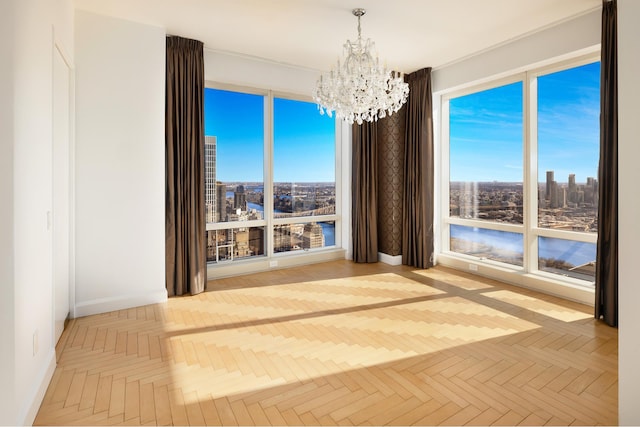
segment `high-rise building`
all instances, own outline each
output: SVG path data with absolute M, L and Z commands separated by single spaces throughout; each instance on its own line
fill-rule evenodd
M 217 216 L 216 191 L 216 136 L 205 136 L 205 197 L 206 223 L 217 222 L 218 218 Z
M 302 248 L 305 249 L 317 248 L 321 248 L 325 246 L 325 241 L 323 231 L 321 226 L 314 222 L 305 224 L 304 229 L 302 236 Z
M 569 174 L 568 179 L 568 201 L 572 203 L 576 203 L 577 199 L 577 188 L 575 180 L 575 174 Z
M 559 188 L 556 181 L 547 181 L 547 187 L 549 190 L 549 195 L 548 199 L 550 208 L 555 209 L 561 206 L 559 202 L 560 198 L 560 193 Z
M 546 199 L 551 201 L 552 199 L 552 193 L 554 178 L 554 171 L 546 171 L 546 190 L 545 197 Z
M 247 210 L 247 206 L 245 189 L 243 185 L 238 185 L 234 193 L 234 209 L 242 209 L 240 210 L 245 211 Z
M 216 222 L 223 222 L 227 220 L 226 197 L 226 185 L 218 181 L 216 184 Z

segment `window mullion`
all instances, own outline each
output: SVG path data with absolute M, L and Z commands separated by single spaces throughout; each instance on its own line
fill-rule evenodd
M 442 110 L 441 117 L 446 118 L 442 120 L 441 135 L 442 147 L 440 161 L 440 170 L 442 175 L 441 184 L 441 215 L 442 219 L 441 226 L 441 251 L 450 251 L 450 226 L 448 222 L 450 215 L 450 167 L 449 160 L 450 138 L 450 125 L 449 121 L 450 107 L 449 97 L 443 97 L 441 106 Z
M 524 164 L 525 168 L 524 185 L 524 224 L 525 228 L 524 243 L 524 267 L 526 272 L 533 272 L 537 271 L 538 257 L 538 240 L 534 230 L 537 226 L 538 218 L 538 197 L 537 156 L 538 152 L 537 147 L 537 77 L 528 72 L 526 76 L 524 110 L 525 136 L 524 141 Z
M 273 120 L 274 98 L 272 90 L 268 94 L 265 98 L 264 121 L 265 134 L 264 151 L 264 186 L 263 190 L 264 198 L 264 213 L 267 224 L 265 232 L 265 252 L 268 257 L 272 257 L 274 252 L 273 243 L 273 231 L 274 227 L 273 220 L 274 216 L 273 199 L 273 150 L 274 138 L 273 131 L 274 131 Z

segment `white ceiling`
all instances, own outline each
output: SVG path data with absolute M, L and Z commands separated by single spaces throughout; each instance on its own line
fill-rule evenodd
M 436 68 L 526 34 L 601 7 L 601 0 L 138 0 L 75 0 L 75 8 L 166 28 L 167 33 L 201 40 L 208 49 L 235 53 L 318 70 L 328 70 L 342 53 L 342 46 L 346 39 L 355 39 L 357 35 L 357 20 L 350 11 L 358 7 L 366 8 L 366 13 L 362 20 L 362 35 L 375 41 L 381 59 L 391 68 L 405 72 L 411 72 L 429 66 Z

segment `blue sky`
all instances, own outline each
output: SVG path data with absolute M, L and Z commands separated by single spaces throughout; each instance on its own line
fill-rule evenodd
M 570 173 L 576 174 L 576 182 L 586 182 L 586 177 L 597 177 L 597 167 L 599 152 L 599 88 L 600 68 L 599 63 L 595 63 L 539 77 L 538 82 L 538 182 L 546 181 L 546 170 L 553 170 L 557 182 L 566 182 Z M 522 142 L 523 130 L 522 111 L 522 81 L 512 84 L 453 99 L 450 103 L 450 181 L 487 181 L 522 182 L 523 165 Z
M 205 89 L 205 136 L 217 136 L 217 180 L 225 182 L 263 182 L 263 146 L 265 131 L 263 126 L 264 110 L 264 96 L 211 89 Z M 274 103 L 274 182 L 335 182 L 335 119 L 320 114 L 315 103 L 275 98 Z

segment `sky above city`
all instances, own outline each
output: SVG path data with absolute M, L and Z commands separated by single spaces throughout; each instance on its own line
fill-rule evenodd
M 450 103 L 450 181 L 503 182 L 523 182 L 523 82 L 516 83 L 452 99 Z M 538 77 L 538 182 L 546 181 L 546 171 L 554 171 L 556 182 L 568 182 L 568 174 L 575 174 L 577 183 L 584 183 L 588 177 L 597 177 L 599 150 L 599 90 L 600 68 L 599 62 Z
M 212 89 L 205 89 L 205 136 L 216 136 L 216 179 L 225 182 L 262 182 L 264 176 L 265 96 Z M 335 119 L 320 114 L 315 103 L 275 98 L 273 127 L 274 139 L 273 155 L 274 169 L 274 182 L 335 182 Z

